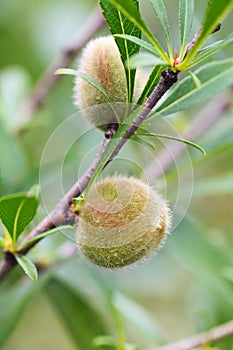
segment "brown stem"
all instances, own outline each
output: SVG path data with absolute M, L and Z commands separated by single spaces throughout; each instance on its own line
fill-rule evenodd
M 55 60 L 45 72 L 36 86 L 29 97 L 22 109 L 22 124 L 27 123 L 39 109 L 53 87 L 60 77 L 58 75 L 54 75 L 54 73 L 57 69 L 62 68 L 69 66 L 72 61 L 80 50 L 100 28 L 104 25 L 105 21 L 103 16 L 99 7 L 98 7 L 88 19 L 81 31 L 72 39 L 70 43 L 59 58 Z
M 204 332 L 183 340 L 179 342 L 168 345 L 163 346 L 155 349 L 153 350 L 189 350 L 194 349 L 201 346 L 218 340 L 226 337 L 233 334 L 233 320 L 231 320 L 231 321 L 211 329 L 211 330 Z
M 185 58 L 193 48 L 195 45 L 202 31 L 203 27 L 201 26 L 200 28 L 195 34 L 193 38 L 189 44 L 187 48 L 187 50 L 184 57 Z M 221 29 L 221 23 L 218 23 L 216 27 L 212 32 L 211 34 L 213 34 L 217 32 Z
M 189 44 L 186 52 L 185 56 L 185 58 L 188 54 L 192 49 L 195 45 L 202 31 L 202 26 L 195 34 L 193 38 Z
M 0 264 L 0 281 L 4 279 L 8 274 L 17 264 L 17 262 L 15 258 L 11 253 L 6 251 L 5 253 L 4 251 L 4 255 L 3 259 Z

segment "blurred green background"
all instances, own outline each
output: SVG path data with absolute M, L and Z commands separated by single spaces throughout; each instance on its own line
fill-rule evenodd
M 42 273 L 39 281 L 35 286 L 24 277 L 20 280 L 21 273 L 17 268 L 0 289 L 0 338 L 9 338 L 3 346 L 4 350 L 39 349 L 78 349 L 80 334 L 89 339 L 98 334 L 115 334 L 114 313 L 108 303 L 113 304 L 122 316 L 127 330 L 128 339 L 142 348 L 152 348 L 163 341 L 172 342 L 231 319 L 233 315 L 233 237 L 232 233 L 233 221 L 233 127 L 232 92 L 230 88 L 226 94 L 216 97 L 214 102 L 229 98 L 229 106 L 197 141 L 208 152 L 206 157 L 196 150 L 188 149 L 167 171 L 165 175 L 150 184 L 166 195 L 174 214 L 175 229 L 168 238 L 165 247 L 148 261 L 133 268 L 115 272 L 95 268 L 75 253 L 72 258 L 65 258 L 75 251 L 74 232 L 57 234 L 41 242 L 29 255 L 42 266 L 52 265 L 47 272 Z M 52 90 L 41 108 L 26 125 L 22 124 L 24 103 L 38 80 L 54 59 L 60 55 L 75 34 L 80 31 L 88 17 L 96 7 L 98 1 L 90 0 L 43 0 L 39 1 L 19 0 L 0 0 L 0 195 L 29 189 L 35 183 L 41 183 L 44 204 L 28 230 L 36 224 L 61 196 L 63 189 L 67 190 L 90 163 L 102 142 L 103 136 L 100 131 L 92 129 L 81 116 L 68 118 L 77 111 L 72 102 L 73 84 L 71 77 L 62 77 Z M 167 144 L 156 143 L 156 152 L 133 142 L 129 142 L 120 155 L 103 173 L 111 174 L 122 169 L 123 174 L 132 174 L 139 177 L 143 176 L 142 170 L 146 168 Z M 167 120 L 181 133 L 188 129 L 191 122 L 211 101 L 162 120 L 156 119 L 151 123 L 155 131 L 166 128 Z M 165 1 L 173 28 L 174 40 L 178 46 L 177 33 L 178 1 Z M 154 31 L 160 35 L 160 30 L 147 2 L 142 1 L 143 14 Z M 197 1 L 193 34 L 200 25 L 206 3 Z M 215 38 L 219 39 L 232 31 L 232 21 L 229 17 Z M 233 338 L 229 337 L 215 345 L 222 349 L 233 349 Z M 214 59 L 233 56 L 232 46 L 216 55 Z M 103 28 L 96 35 L 107 34 L 107 29 Z M 68 142 L 76 136 L 76 140 L 72 145 Z M 192 197 L 188 207 L 188 196 Z M 78 66 L 75 60 L 71 66 Z M 89 331 L 95 325 L 95 332 Z

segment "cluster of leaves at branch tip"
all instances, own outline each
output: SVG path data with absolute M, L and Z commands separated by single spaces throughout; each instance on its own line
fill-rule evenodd
M 170 213 L 166 203 L 151 187 L 140 180 L 133 177 L 119 176 L 107 177 L 93 186 L 86 196 L 85 201 L 79 212 L 79 222 L 76 235 L 79 248 L 83 255 L 93 263 L 102 267 L 114 269 L 129 265 L 146 258 L 161 247 L 166 237 L 170 227 Z
M 79 64 L 78 71 L 89 76 L 103 88 L 105 94 L 95 86 L 81 76 L 77 74 L 74 87 L 74 103 L 82 109 L 84 115 L 90 123 L 99 128 L 106 131 L 110 124 L 121 123 L 127 116 L 127 95 L 128 97 L 126 78 L 123 64 L 121 60 L 119 50 L 112 35 L 91 40 L 84 49 Z M 133 103 L 136 103 L 141 93 L 146 81 L 146 74 L 142 69 L 138 69 L 136 76 Z

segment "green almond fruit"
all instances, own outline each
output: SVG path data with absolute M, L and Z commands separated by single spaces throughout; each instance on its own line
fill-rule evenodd
M 106 178 L 95 185 L 86 196 L 84 205 L 80 208 L 79 222 L 77 230 L 77 240 L 80 251 L 85 257 L 93 263 L 99 266 L 112 269 L 126 266 L 148 257 L 161 247 L 167 235 L 170 225 L 170 213 L 166 202 L 152 189 L 148 185 L 133 177 L 115 176 Z
M 80 59 L 78 70 L 79 72 L 87 74 L 96 80 L 106 92 L 113 106 L 110 106 L 104 95 L 94 86 L 79 76 L 76 76 L 74 88 L 74 102 L 82 111 L 85 118 L 93 125 L 101 129 L 106 131 L 111 124 L 120 124 L 127 116 L 128 111 L 127 98 L 127 86 L 125 73 L 123 64 L 121 60 L 119 50 L 112 35 L 91 40 L 84 49 Z M 136 74 L 135 83 L 135 88 L 134 101 L 137 101 L 146 81 L 146 73 L 142 70 L 138 69 Z

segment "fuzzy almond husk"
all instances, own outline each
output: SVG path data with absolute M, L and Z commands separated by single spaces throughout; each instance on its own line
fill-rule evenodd
M 162 242 L 164 241 L 170 225 L 170 214 L 165 201 L 153 190 L 148 185 L 137 179 L 132 177 L 115 176 L 113 177 L 108 177 L 96 184 L 88 194 L 86 198 L 85 202 L 80 211 L 79 222 L 77 230 L 77 240 L 79 248 L 83 255 L 96 265 L 112 269 L 126 266 L 136 262 L 149 256 L 160 247 Z
M 83 79 L 77 76 L 75 80 L 74 93 L 74 103 L 82 109 L 84 115 L 91 124 L 104 130 L 108 129 L 110 124 L 122 122 L 127 116 L 127 87 L 125 73 L 118 48 L 112 35 L 91 40 L 84 49 L 79 63 L 78 71 L 79 71 L 88 75 L 95 79 L 104 89 L 112 102 L 115 113 L 113 111 L 111 106 L 107 103 L 106 98 L 99 90 Z M 134 101 L 136 102 L 145 84 L 146 76 L 142 70 L 138 70 L 135 79 L 135 90 Z M 117 112 L 118 117 L 115 116 Z

